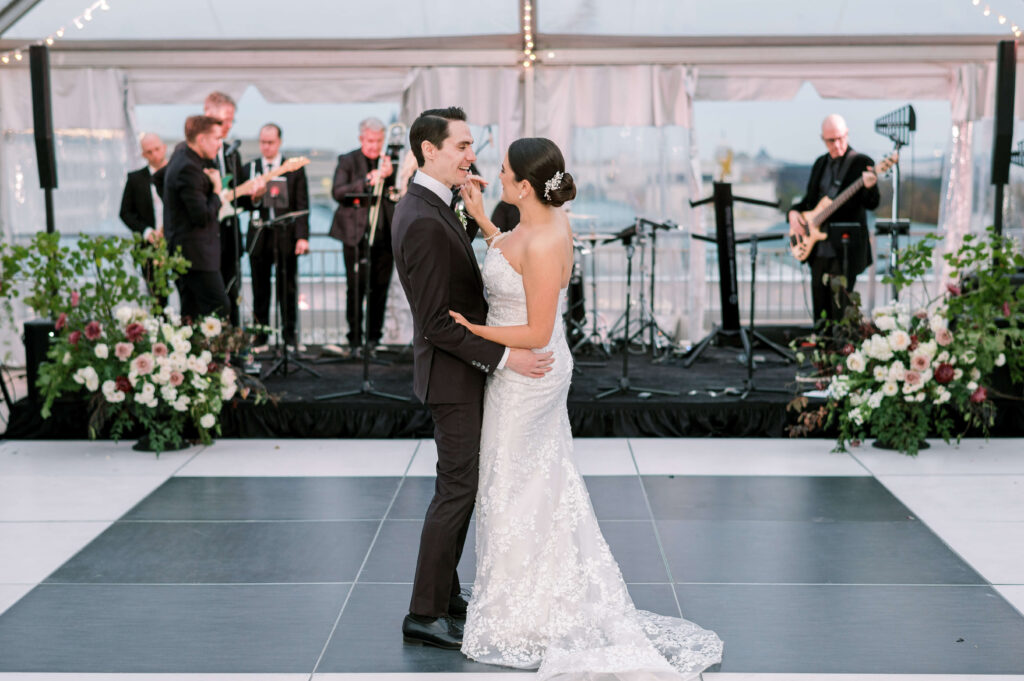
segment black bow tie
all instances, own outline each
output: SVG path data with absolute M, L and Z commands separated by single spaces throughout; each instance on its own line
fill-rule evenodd
M 453 212 L 456 211 L 457 206 L 461 199 L 461 197 L 458 190 L 454 190 L 451 201 L 449 205 L 450 208 Z

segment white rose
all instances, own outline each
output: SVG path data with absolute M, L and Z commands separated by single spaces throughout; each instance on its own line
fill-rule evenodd
M 910 336 L 905 331 L 897 329 L 888 335 L 888 342 L 893 351 L 902 351 L 907 349 L 911 342 Z
M 176 353 L 188 353 L 192 348 L 190 341 L 179 337 L 173 337 L 171 343 Z
M 925 393 L 921 392 L 915 396 L 915 401 L 918 402 L 922 402 L 924 401 L 926 396 Z
M 901 360 L 895 360 L 890 366 L 888 373 L 888 379 L 891 381 L 904 381 L 906 370 Z
M 178 399 L 177 390 L 172 386 L 168 385 L 164 385 L 160 390 L 161 397 L 165 400 L 164 401 L 170 404 L 174 403 Z
M 236 375 L 233 369 L 229 367 L 225 367 L 221 373 L 221 382 L 223 386 L 232 385 L 236 383 Z
M 219 319 L 209 316 L 201 321 L 200 329 L 204 336 L 211 338 L 219 335 L 222 331 L 222 325 Z
M 206 429 L 213 428 L 216 422 L 215 418 L 213 414 L 208 413 L 203 415 L 200 419 L 200 426 Z
M 235 394 L 237 390 L 236 386 L 233 384 L 223 386 L 221 390 L 221 396 L 223 400 L 230 400 Z
M 848 413 L 848 417 L 855 423 L 860 426 L 863 422 L 863 416 L 858 406 L 858 408 L 853 409 Z
M 63 364 L 67 365 L 71 363 L 71 356 L 70 352 L 65 352 L 65 353 L 62 359 L 63 363 Z
M 890 331 L 894 329 L 896 325 L 896 321 L 894 317 L 887 315 L 882 315 L 875 318 L 875 326 L 881 331 Z
M 969 381 L 966 387 L 968 391 L 973 392 L 978 388 L 978 384 L 974 381 Z
M 125 326 L 131 322 L 133 315 L 133 311 L 131 307 L 127 306 L 123 306 L 117 308 L 114 312 L 115 317 L 119 321 L 121 325 Z
M 899 388 L 896 383 L 892 381 L 889 381 L 883 384 L 882 391 L 883 396 L 894 396 L 899 392 Z
M 899 327 L 905 329 L 909 328 L 910 323 L 911 319 L 909 315 L 905 313 L 902 313 L 897 316 L 897 323 Z
M 976 355 L 973 351 L 967 350 L 961 357 L 962 361 L 967 364 L 973 364 L 976 360 Z
M 939 363 L 944 363 L 948 361 L 950 357 L 949 351 L 943 351 L 936 357 L 935 361 Z
M 933 333 L 935 333 L 942 329 L 948 328 L 948 323 L 946 319 L 939 315 L 934 315 L 929 318 L 929 327 Z
M 954 380 L 960 380 L 963 376 L 963 370 L 959 369 L 955 369 L 954 372 Z
M 874 378 L 876 381 L 883 382 L 885 381 L 888 375 L 888 371 L 884 366 L 880 365 L 875 365 L 873 372 Z
M 864 356 L 858 352 L 854 352 L 849 355 L 846 360 L 846 365 L 849 370 L 859 374 L 866 369 L 866 364 Z
M 96 357 L 101 359 L 105 359 L 108 357 L 109 351 L 107 344 L 100 343 L 95 347 L 94 352 Z
M 1006 358 L 1004 353 L 1000 353 L 995 360 L 995 366 L 999 367 L 1003 366 L 1006 362 Z
M 981 376 L 981 372 L 977 367 L 973 367 L 970 371 L 970 378 L 974 381 L 978 381 Z
M 868 405 L 871 409 L 875 409 L 879 408 L 884 397 L 884 395 L 880 392 L 874 392 L 868 400 Z

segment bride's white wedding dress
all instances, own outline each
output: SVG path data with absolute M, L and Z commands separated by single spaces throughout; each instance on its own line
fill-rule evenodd
M 560 317 L 556 319 L 551 340 L 544 350 L 554 352 L 554 367 L 543 379 L 530 379 L 508 370 L 496 371 L 486 387 L 480 456 L 480 479 L 476 505 L 477 571 L 465 627 L 462 653 L 479 662 L 538 670 L 539 679 L 688 679 L 721 660 L 722 643 L 716 634 L 688 621 L 636 609 L 597 522 L 586 487 L 574 463 L 572 438 L 566 404 L 573 365 Z M 482 269 L 489 302 L 488 326 L 522 325 L 528 321 L 523 281 L 496 245 L 488 250 Z

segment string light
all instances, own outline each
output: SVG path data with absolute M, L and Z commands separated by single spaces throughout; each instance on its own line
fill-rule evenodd
M 992 17 L 996 19 L 1001 26 L 1009 26 L 1010 32 L 1017 38 L 1022 37 L 1022 31 L 1019 24 L 1013 21 L 1006 14 L 994 14 L 991 5 L 985 4 L 982 10 L 982 14 L 986 17 Z M 975 7 L 981 7 L 981 0 L 970 0 L 971 5 Z
M 65 25 L 60 27 L 49 36 L 29 44 L 23 45 L 16 49 L 0 54 L 0 64 L 10 64 L 12 56 L 15 61 L 22 61 L 24 52 L 33 44 L 51 46 L 55 44 L 56 40 L 64 38 L 66 31 Z M 85 23 L 94 20 L 96 10 L 106 11 L 110 10 L 109 0 L 96 0 L 83 9 L 80 15 L 73 18 L 70 22 L 78 29 L 84 29 Z
M 534 51 L 535 45 L 533 38 L 533 5 L 530 0 L 526 0 L 522 5 L 522 38 L 523 42 L 522 57 L 521 63 L 524 69 L 528 69 L 537 61 L 537 56 Z

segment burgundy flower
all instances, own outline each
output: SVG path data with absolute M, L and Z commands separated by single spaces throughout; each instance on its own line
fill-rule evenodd
M 85 328 L 85 335 L 88 340 L 97 340 L 102 334 L 102 327 L 98 321 L 90 321 Z
M 136 322 L 128 325 L 125 330 L 126 337 L 132 342 L 137 342 L 142 339 L 145 334 L 145 329 L 142 324 Z
M 946 287 L 948 292 L 954 296 L 958 296 L 962 294 L 962 289 L 958 286 L 951 283 L 947 283 Z
M 1004 317 L 1010 317 L 1011 315 L 1011 311 L 1009 303 L 1010 302 L 1004 301 L 1002 308 Z
M 855 349 L 853 345 L 848 343 L 842 347 L 841 351 L 840 351 L 843 356 L 847 356 L 853 353 Z
M 79 303 L 80 299 L 80 292 L 76 290 L 71 292 L 71 303 L 72 307 L 77 307 Z
M 970 398 L 971 402 L 978 403 L 984 402 L 987 398 L 987 391 L 985 387 L 980 386 L 971 394 Z
M 908 347 L 908 351 L 912 352 L 918 348 L 919 344 L 919 340 L 917 334 L 911 334 L 910 338 L 911 340 L 910 344 Z
M 69 335 L 69 341 L 73 347 L 77 345 L 81 337 L 81 332 L 76 330 Z
M 208 365 L 207 369 L 208 373 L 215 373 L 218 369 L 218 364 L 215 362 L 211 361 Z
M 125 376 L 119 376 L 116 380 L 116 386 L 119 391 L 126 393 L 132 392 L 132 386 L 130 380 Z
M 67 321 L 67 314 L 62 312 L 59 316 L 55 323 L 55 330 L 61 330 L 65 326 Z
M 942 384 L 947 384 L 953 380 L 955 372 L 954 367 L 948 363 L 941 363 L 936 369 L 934 373 L 934 377 L 937 383 Z

